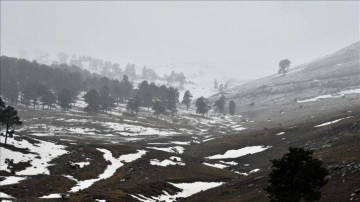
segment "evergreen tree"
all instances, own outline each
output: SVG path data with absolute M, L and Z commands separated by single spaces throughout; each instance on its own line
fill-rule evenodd
M 110 95 L 110 88 L 106 85 L 100 89 L 100 98 L 99 96 L 100 102 L 100 108 L 105 111 L 105 112 L 110 110 L 115 107 L 114 102 L 114 97 L 113 99 Z
M 0 96 L 0 111 L 4 110 L 6 107 L 5 103 Z
M 201 96 L 201 97 L 197 99 L 196 104 L 197 109 L 196 112 L 197 113 L 201 114 L 203 116 L 209 111 L 211 107 L 209 106 L 207 102 L 203 96 Z
M 43 89 L 40 100 L 41 100 L 43 106 L 43 110 L 45 105 L 48 106 L 49 109 L 51 109 L 52 105 L 56 103 L 56 97 L 53 92 L 49 89 L 45 88 L 46 89 Z
M 117 80 L 113 80 L 111 83 L 111 94 L 114 99 L 115 104 L 120 102 L 122 97 L 121 86 L 120 82 Z
M 154 109 L 154 113 L 155 115 L 164 114 L 166 112 L 166 108 L 164 104 L 161 101 L 157 100 L 156 100 L 152 106 L 153 111 Z
M 287 201 L 298 202 L 302 200 L 307 201 L 318 201 L 321 197 L 320 188 L 327 183 L 326 177 L 328 173 L 327 169 L 323 166 L 321 161 L 313 157 L 313 151 L 300 148 L 294 148 L 290 147 L 288 152 L 280 159 L 271 160 L 273 167 L 268 179 L 269 183 L 266 189 L 270 196 L 270 201 Z
M 236 105 L 234 101 L 230 101 L 229 106 L 229 114 L 234 115 L 236 111 Z
M 60 106 L 63 110 L 67 110 L 71 108 L 71 105 L 70 104 L 72 100 L 72 97 L 70 91 L 67 89 L 62 89 L 59 94 L 58 97 L 58 101 Z
M 0 124 L 4 126 L 5 126 L 5 140 L 4 144 L 6 145 L 7 143 L 7 138 L 12 136 L 14 134 L 15 130 L 15 128 L 13 127 L 17 126 L 22 125 L 22 122 L 21 122 L 16 110 L 12 107 L 10 106 L 6 106 L 1 97 L 0 98 Z
M 153 102 L 153 95 L 149 90 L 147 93 L 146 91 L 145 97 L 143 99 L 143 106 L 148 108 L 148 110 L 149 112 L 149 108 L 152 106 Z
M 98 93 L 95 89 L 91 89 L 91 90 L 87 92 L 84 96 L 84 101 L 88 104 L 85 108 L 84 111 L 91 113 L 95 113 L 99 111 L 100 107 L 100 103 L 101 103 L 100 97 Z
M 138 113 L 141 101 L 140 97 L 138 96 L 134 96 L 134 97 L 128 100 L 126 108 L 129 112 L 130 111 L 133 115 L 133 113 L 137 114 Z
M 177 105 L 179 97 L 179 93 L 178 90 L 172 87 L 171 86 L 168 90 L 167 107 L 170 111 L 171 111 L 172 115 L 177 112 Z
M 215 103 L 214 105 L 218 111 L 219 113 L 224 114 L 225 114 L 225 105 L 226 99 L 224 95 L 222 95 Z
M 140 97 L 141 101 L 141 106 L 144 106 L 145 97 L 148 95 L 149 87 L 149 85 L 147 81 L 144 81 L 140 84 L 139 84 L 137 92 L 137 95 Z
M 120 83 L 122 99 L 127 100 L 130 98 L 133 90 L 133 86 L 131 82 L 129 81 L 128 76 L 124 75 L 122 81 Z
M 284 77 L 287 72 L 288 72 L 291 62 L 289 59 L 283 59 L 285 60 L 281 60 L 279 63 L 279 68 L 278 72 L 279 74 L 283 74 Z
M 192 100 L 191 98 L 193 97 L 189 90 L 185 91 L 183 98 L 182 103 L 186 105 L 186 109 L 188 110 L 190 106 Z

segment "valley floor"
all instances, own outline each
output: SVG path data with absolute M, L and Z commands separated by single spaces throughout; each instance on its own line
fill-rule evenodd
M 71 111 L 32 109 L 18 105 L 20 117 L 24 120 L 24 124 L 15 137 L 8 139 L 8 145 L 3 145 L 4 137 L 1 137 L 0 198 L 8 200 L 23 201 L 61 201 L 65 199 L 72 201 L 233 201 L 268 201 L 264 189 L 267 185 L 267 176 L 271 169 L 269 160 L 281 157 L 291 145 L 315 150 L 315 156 L 322 160 L 330 172 L 328 184 L 322 188 L 322 201 L 337 201 L 360 200 L 360 108 L 355 96 L 325 100 L 310 104 L 294 104 L 273 106 L 266 108 L 256 108 L 252 110 L 264 110 L 263 114 L 249 114 L 248 110 L 240 111 L 241 115 L 220 117 L 213 114 L 207 117 L 198 116 L 192 111 L 180 110 L 176 116 L 155 116 L 145 108 L 136 116 L 125 112 L 124 106 L 120 105 L 113 113 L 88 114 L 81 111 L 80 102 Z M 319 105 L 332 106 L 333 110 L 329 111 L 319 110 Z M 283 106 L 287 106 L 285 113 L 281 113 Z

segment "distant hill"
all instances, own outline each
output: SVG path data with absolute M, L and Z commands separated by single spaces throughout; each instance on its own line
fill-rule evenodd
M 230 97 L 237 97 L 242 95 L 254 97 L 269 94 L 273 95 L 287 93 L 287 94 L 296 93 L 298 98 L 299 99 L 318 95 L 324 93 L 332 93 L 344 89 L 359 88 L 360 84 L 360 62 L 359 58 L 360 54 L 360 41 L 353 44 L 334 53 L 318 59 L 290 69 L 290 71 L 284 76 L 277 74 L 248 82 L 233 88 Z
M 244 83 L 231 89 L 231 92 L 226 93 L 227 101 L 234 100 L 237 106 L 237 114 L 240 114 L 258 122 L 263 122 L 264 127 L 277 127 L 285 122 L 294 124 L 316 116 L 327 116 L 331 113 L 338 114 L 345 110 L 349 110 L 356 106 L 359 107 L 360 93 L 360 42 L 357 42 L 336 52 L 299 66 L 291 68 L 289 72 L 284 76 L 277 74 Z M 218 94 L 209 98 L 213 101 L 219 97 Z

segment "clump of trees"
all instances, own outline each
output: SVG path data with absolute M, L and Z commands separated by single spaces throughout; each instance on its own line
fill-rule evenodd
M 22 125 L 22 122 L 21 122 L 16 110 L 11 106 L 6 106 L 4 101 L 3 101 L 1 97 L 0 98 L 0 124 L 4 126 L 5 128 L 5 140 L 4 144 L 6 145 L 7 143 L 7 139 L 8 137 L 12 137 L 15 131 L 15 126 L 19 126 Z
M 271 160 L 272 164 L 272 169 L 268 179 L 269 184 L 266 188 L 271 201 L 290 201 L 297 202 L 302 200 L 307 201 L 318 201 L 321 197 L 320 188 L 327 183 L 326 177 L 328 174 L 327 170 L 319 159 L 313 157 L 313 151 L 300 148 L 294 148 L 290 147 L 288 152 L 282 158 Z
M 162 101 L 156 100 L 152 106 L 153 111 L 154 109 L 154 114 L 156 115 L 165 114 L 166 110 L 166 109 L 165 105 L 161 102 Z
M 73 96 L 72 96 L 70 91 L 66 88 L 65 88 L 61 90 L 58 96 L 58 101 L 60 106 L 63 110 L 67 110 L 71 109 L 71 105 L 73 98 Z
M 284 59 L 279 62 L 279 67 L 278 74 L 282 74 L 284 77 L 287 72 L 288 72 L 291 62 L 289 59 Z

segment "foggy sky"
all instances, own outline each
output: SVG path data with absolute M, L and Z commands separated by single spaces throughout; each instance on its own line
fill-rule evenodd
M 131 1 L 117 2 L 84 1 L 72 2 L 66 1 L 46 2 L 36 1 L 32 2 L 20 1 L 15 2 L 1 1 L 1 55 L 18 56 L 18 50 L 23 49 L 29 52 L 43 51 L 55 56 L 59 52 L 87 55 L 120 63 L 123 68 L 127 62 L 154 68 L 168 64 L 205 63 L 223 70 L 224 75 L 253 78 L 277 73 L 279 59 L 288 58 L 296 65 L 320 57 L 337 50 L 359 40 L 359 2 L 302 2 L 298 1 L 249 2 L 242 1 L 218 2 L 186 1 L 167 2 L 163 1 L 147 2 Z

